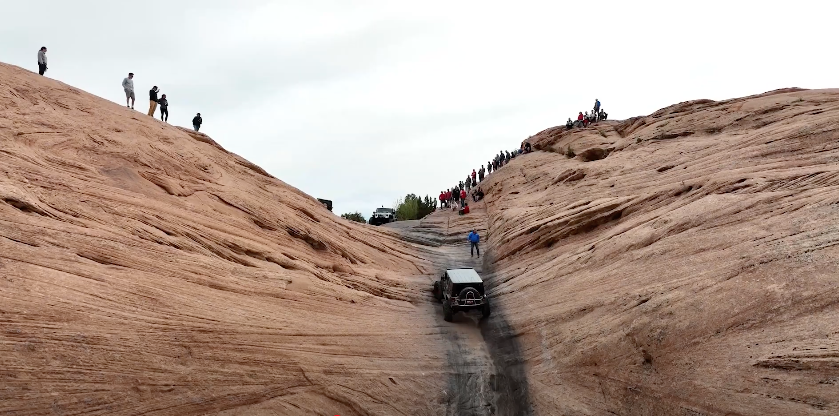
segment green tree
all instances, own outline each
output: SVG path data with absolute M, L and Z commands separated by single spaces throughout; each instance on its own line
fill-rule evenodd
M 433 212 L 436 206 L 436 200 L 427 195 L 423 198 L 413 194 L 408 194 L 405 198 L 398 200 L 395 205 L 397 220 L 413 220 L 420 219 Z
M 362 214 L 358 212 L 353 212 L 355 213 L 346 213 L 341 215 L 342 218 L 353 221 L 362 223 L 366 223 L 367 222 L 365 218 Z

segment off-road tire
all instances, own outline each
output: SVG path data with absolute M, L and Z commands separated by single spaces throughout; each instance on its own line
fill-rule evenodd
M 434 296 L 438 301 L 442 299 L 442 293 L 440 281 L 435 281 L 433 287 L 433 294 Z
M 444 302 L 443 304 L 444 320 L 448 322 L 452 322 L 453 320 L 453 312 L 452 308 L 450 304 Z
M 483 318 L 487 318 L 490 316 L 491 312 L 491 310 L 489 302 L 487 302 L 483 304 L 481 312 L 482 312 L 482 316 Z
M 477 300 L 481 299 L 482 296 L 478 290 L 472 287 L 466 286 L 468 287 L 465 287 L 460 291 L 458 295 L 458 299 L 467 299 L 466 294 L 470 292 L 474 292 L 473 298 Z

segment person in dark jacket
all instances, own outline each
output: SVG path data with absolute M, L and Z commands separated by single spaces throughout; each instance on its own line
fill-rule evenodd
M 192 122 L 194 127 L 195 132 L 199 131 L 202 121 L 201 115 L 200 113 L 196 113 L 198 114 L 193 118 Z
M 480 257 L 479 243 L 480 239 L 478 233 L 473 229 L 468 235 L 467 239 L 470 243 L 470 257 L 474 256 L 475 251 L 477 251 L 477 256 Z
M 158 95 L 157 95 L 159 90 L 157 86 L 153 86 L 153 88 L 149 91 L 150 103 L 150 108 L 148 114 L 148 115 L 153 117 L 157 107 L 158 103 Z
M 46 55 L 47 49 L 45 46 L 41 48 L 40 49 L 38 53 L 38 60 L 39 74 L 42 75 L 47 71 L 47 59 Z
M 167 122 L 169 113 L 168 112 L 168 102 L 166 94 L 162 94 L 161 98 L 157 101 L 160 107 L 161 120 L 165 122 Z

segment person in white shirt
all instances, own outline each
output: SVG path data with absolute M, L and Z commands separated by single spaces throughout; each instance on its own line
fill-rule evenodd
M 45 46 L 41 48 L 40 49 L 38 53 L 38 58 L 39 74 L 42 75 L 47 71 L 47 59 L 46 55 L 47 49 Z
M 127 78 L 124 79 L 122 83 L 126 96 L 127 107 L 134 108 L 135 97 L 133 79 L 134 75 L 133 73 L 129 73 Z M 130 100 L 130 105 L 128 104 Z

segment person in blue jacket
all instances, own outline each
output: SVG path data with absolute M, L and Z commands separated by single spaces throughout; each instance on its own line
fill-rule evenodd
M 468 235 L 467 239 L 470 243 L 470 257 L 474 257 L 475 252 L 477 252 L 477 256 L 480 257 L 479 243 L 480 239 L 478 233 L 473 229 Z

